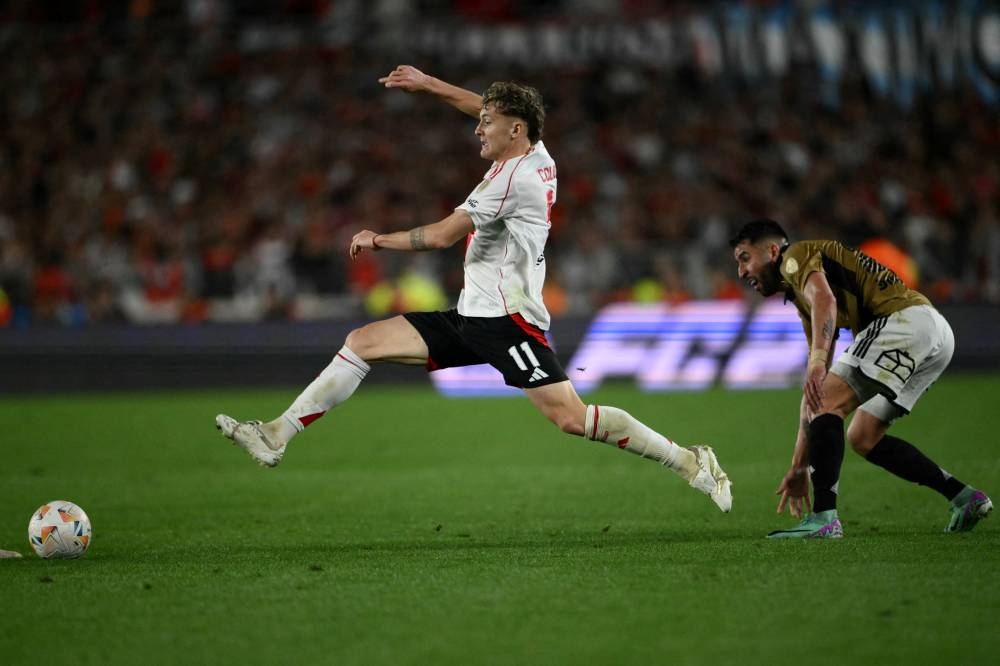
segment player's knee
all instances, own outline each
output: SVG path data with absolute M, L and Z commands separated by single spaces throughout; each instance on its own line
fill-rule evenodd
M 369 337 L 366 333 L 364 326 L 353 330 L 345 337 L 344 345 L 360 357 L 365 359 L 365 354 L 368 350 L 369 343 L 368 341 Z
M 875 444 L 864 439 L 860 439 L 856 436 L 849 435 L 848 436 L 848 442 L 855 453 L 856 453 L 863 457 L 866 457 L 874 445 Z
M 877 442 L 881 435 L 867 428 L 856 427 L 853 422 L 847 433 L 847 438 L 848 442 L 854 451 L 863 457 L 867 456 Z

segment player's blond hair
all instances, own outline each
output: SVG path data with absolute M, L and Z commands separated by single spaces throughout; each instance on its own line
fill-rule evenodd
M 544 127 L 545 113 L 542 97 L 538 90 L 529 86 L 524 86 L 510 82 L 494 82 L 483 94 L 483 107 L 492 104 L 499 113 L 518 118 L 526 122 L 528 126 L 528 137 L 531 145 L 541 139 Z

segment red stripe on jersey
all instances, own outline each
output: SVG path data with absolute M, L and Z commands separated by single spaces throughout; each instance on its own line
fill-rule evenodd
M 528 154 L 523 155 L 514 166 L 511 172 L 508 182 L 507 188 L 499 206 L 495 217 L 499 217 L 506 199 L 509 193 L 510 187 L 517 169 L 523 161 L 528 155 Z
M 298 419 L 304 428 L 308 426 L 313 422 L 321 417 L 325 414 L 325 410 L 317 413 L 306 415 Z
M 517 169 L 526 157 L 534 150 L 533 146 L 526 154 L 519 159 L 512 169 L 505 192 L 497 211 L 495 217 L 499 218 L 503 206 L 509 193 L 512 182 Z M 502 288 L 502 283 L 505 278 L 501 269 L 499 277 L 500 283 L 498 289 L 501 299 L 504 304 L 504 309 L 507 310 L 506 300 Z M 506 255 L 509 248 L 505 247 L 504 261 L 506 259 Z M 508 246 L 510 242 L 508 238 Z
M 495 164 L 494 168 L 487 174 L 487 179 L 491 179 L 498 175 L 503 168 L 507 160 L 503 161 Z
M 549 348 L 549 344 L 542 331 L 536 326 L 526 321 L 520 313 L 514 313 L 510 315 L 512 320 L 526 333 L 538 342 L 547 348 Z
M 510 241 L 509 235 L 505 245 L 504 255 L 501 261 L 500 267 L 498 270 L 500 280 L 497 287 L 499 295 L 503 304 L 505 312 L 509 312 L 509 309 L 507 305 L 505 296 L 503 292 L 502 285 L 505 276 L 504 275 L 502 268 L 506 260 L 507 255 L 509 251 Z

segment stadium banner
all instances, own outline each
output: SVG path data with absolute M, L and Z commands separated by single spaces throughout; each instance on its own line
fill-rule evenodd
M 367 321 L 328 320 L 304 322 L 284 321 L 250 323 L 146 326 L 121 324 L 74 327 L 56 326 L 0 327 L 0 395 L 45 392 L 142 390 L 155 388 L 288 387 L 291 397 L 328 364 L 349 332 Z M 799 386 L 808 351 L 795 308 L 777 297 L 765 300 L 690 301 L 679 305 L 619 303 L 608 306 L 592 316 L 554 318 L 549 335 L 558 357 L 581 392 L 593 391 L 609 381 L 628 381 L 647 391 L 701 390 L 712 386 L 736 389 Z M 939 305 L 956 334 L 956 350 L 948 372 L 1000 372 L 1000 309 L 994 303 Z M 431 383 L 442 393 L 449 396 L 516 395 L 520 392 L 506 387 L 492 368 L 479 366 L 426 373 L 419 367 L 377 363 L 365 384 Z M 838 350 L 850 339 L 842 330 Z
M 1000 103 L 1000 6 L 993 0 L 918 0 L 914 2 L 841 3 L 824 0 L 814 2 L 716 3 L 689 12 L 648 17 L 640 21 L 619 20 L 522 23 L 467 23 L 419 20 L 404 27 L 387 26 L 373 46 L 413 59 L 441 58 L 444 62 L 498 65 L 502 62 L 528 68 L 567 67 L 614 63 L 667 70 L 693 69 L 707 79 L 740 80 L 752 84 L 785 76 L 792 72 L 809 72 L 824 102 L 836 106 L 840 84 L 845 78 L 861 76 L 871 90 L 908 108 L 920 92 L 970 86 L 989 104 Z M 330 35 L 342 40 L 342 31 Z
M 634 19 L 627 17 L 560 16 L 558 21 L 519 22 L 427 19 L 376 22 L 377 30 L 359 14 L 331 12 L 328 18 L 313 25 L 251 21 L 241 27 L 238 42 L 243 52 L 267 52 L 311 45 L 334 50 L 360 43 L 390 61 L 432 61 L 455 65 L 514 66 L 532 69 L 622 65 L 676 72 L 695 72 L 708 81 L 744 82 L 750 86 L 795 75 L 814 85 L 817 95 L 827 104 L 837 106 L 842 81 L 861 78 L 872 91 L 907 108 L 923 93 L 949 91 L 969 86 L 988 104 L 1000 104 L 1000 4 L 995 0 L 927 0 L 849 3 L 821 0 L 808 3 L 778 0 L 764 3 L 722 2 Z
M 653 392 L 702 390 L 716 386 L 733 389 L 790 387 L 801 383 L 809 351 L 797 311 L 778 299 L 750 302 L 733 300 L 695 301 L 674 305 L 664 303 L 650 304 L 620 303 L 605 307 L 594 317 L 568 362 L 565 370 L 579 393 L 584 394 L 599 388 L 606 379 L 631 380 L 642 390 Z M 520 395 L 520 390 L 506 386 L 499 372 L 487 364 L 439 370 L 430 374 L 433 384 L 441 394 L 453 397 Z M 851 343 L 850 332 L 842 331 L 836 346 L 838 354 Z

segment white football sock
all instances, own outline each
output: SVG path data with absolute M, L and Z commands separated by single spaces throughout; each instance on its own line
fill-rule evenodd
M 322 416 L 329 410 L 345 401 L 353 394 L 370 370 L 370 366 L 345 345 L 339 351 L 332 361 L 313 382 L 309 384 L 282 415 L 263 426 L 267 432 L 283 442 L 287 442 L 311 423 Z
M 592 441 L 602 441 L 645 458 L 655 460 L 689 481 L 698 471 L 697 460 L 693 452 L 676 444 L 648 427 L 623 410 L 611 406 L 588 405 L 586 413 L 585 436 Z

